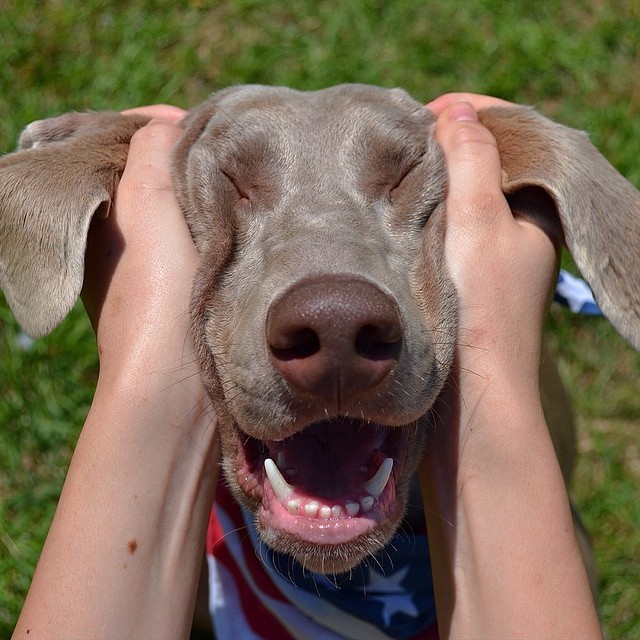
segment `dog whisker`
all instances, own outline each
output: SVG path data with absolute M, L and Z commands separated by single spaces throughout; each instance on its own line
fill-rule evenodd
M 243 531 L 247 531 L 247 526 L 239 526 L 239 527 L 225 531 L 222 536 L 215 541 L 211 549 L 212 552 L 220 545 L 225 541 L 225 539 L 231 536 L 236 533 Z

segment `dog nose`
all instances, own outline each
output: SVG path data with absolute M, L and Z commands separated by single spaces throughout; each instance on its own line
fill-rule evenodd
M 389 374 L 400 357 L 402 345 L 402 326 L 397 305 L 391 296 L 369 281 L 355 277 L 331 277 L 303 280 L 293 285 L 270 305 L 266 323 L 266 335 L 272 363 L 293 388 L 341 406 L 349 400 L 378 386 Z

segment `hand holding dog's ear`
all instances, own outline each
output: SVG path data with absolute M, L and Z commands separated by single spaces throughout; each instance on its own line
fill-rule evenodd
M 82 285 L 87 231 L 94 214 L 107 217 L 120 175 L 125 165 L 130 136 L 149 119 L 139 115 L 124 116 L 108 112 L 102 113 L 71 113 L 59 117 L 32 123 L 21 136 L 19 151 L 0 158 L 0 284 L 15 315 L 25 331 L 35 337 L 48 333 L 68 314 L 79 295 Z
M 173 194 L 169 160 L 180 130 L 167 120 L 153 120 L 133 136 L 124 174 L 114 195 L 110 217 L 93 221 L 89 236 L 83 299 L 96 330 L 100 356 L 100 373 L 94 398 L 75 450 L 58 508 L 14 635 L 20 638 L 42 634 L 52 637 L 131 637 L 135 635 L 181 637 L 188 635 L 193 616 L 195 592 L 202 560 L 204 530 L 208 522 L 216 483 L 218 464 L 218 440 L 215 414 L 200 380 L 199 368 L 190 346 L 188 305 L 197 256 L 186 224 Z M 80 599 L 88 606 L 77 612 Z
M 171 173 L 171 152 L 182 131 L 168 121 L 153 120 L 133 136 L 126 167 L 116 194 L 110 218 L 94 220 L 89 233 L 84 287 L 82 297 L 97 334 L 102 365 L 116 363 L 118 367 L 133 367 L 136 363 L 119 362 L 122 358 L 137 357 L 144 351 L 148 353 L 176 349 L 176 366 L 184 349 L 189 326 L 190 287 L 184 284 L 193 281 L 197 260 L 197 253 L 182 213 L 175 198 Z
M 602 310 L 616 328 L 635 348 L 640 349 L 640 289 L 637 275 L 640 271 L 640 192 L 620 174 L 594 147 L 585 133 L 550 121 L 530 108 L 515 105 L 498 99 L 472 94 L 449 94 L 433 101 L 427 106 L 437 114 L 457 100 L 467 100 L 477 109 L 480 121 L 494 136 L 499 151 L 502 170 L 502 191 L 507 195 L 511 208 L 536 217 L 536 222 L 562 237 L 578 267 L 591 287 Z M 558 223 L 563 228 L 559 234 Z
M 481 125 L 472 106 L 466 102 L 454 102 L 441 114 L 436 130 L 436 137 L 443 148 L 448 163 L 449 183 L 445 253 L 448 268 L 459 297 L 459 350 L 469 350 L 472 357 L 483 360 L 489 351 L 502 359 L 501 366 L 512 365 L 514 379 L 532 382 L 536 392 L 543 322 L 546 315 L 557 270 L 559 238 L 551 236 L 528 219 L 513 215 L 501 189 L 501 164 L 495 140 L 489 131 Z

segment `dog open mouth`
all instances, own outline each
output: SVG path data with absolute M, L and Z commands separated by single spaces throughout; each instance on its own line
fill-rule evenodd
M 351 542 L 373 530 L 380 522 L 397 521 L 403 508 L 402 500 L 397 500 L 397 480 L 402 474 L 406 456 L 409 427 L 388 427 L 346 417 L 311 424 L 299 432 L 280 441 L 262 441 L 245 436 L 239 451 L 236 470 L 239 487 L 258 508 L 259 521 L 263 529 L 312 544 L 337 545 Z

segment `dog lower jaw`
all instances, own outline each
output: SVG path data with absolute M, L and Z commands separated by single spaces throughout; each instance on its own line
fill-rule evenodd
M 289 495 L 277 496 L 269 476 L 265 474 L 262 502 L 258 515 L 258 521 L 261 528 L 295 536 L 301 541 L 317 545 L 340 545 L 348 543 L 370 532 L 382 522 L 390 521 L 396 500 L 395 482 L 387 462 L 392 458 L 386 458 L 376 474 L 388 478 L 376 496 L 365 492 L 357 499 L 355 495 L 348 497 L 342 497 L 328 501 L 313 495 L 309 496 L 293 488 Z
M 305 572 L 334 576 L 347 575 L 369 558 L 373 558 L 373 562 L 377 563 L 376 553 L 383 549 L 395 531 L 395 527 L 391 529 L 377 527 L 348 543 L 338 544 L 312 544 L 292 535 L 270 529 L 260 529 L 259 533 L 264 544 L 274 552 L 285 555 L 297 562 Z
M 311 425 L 283 441 L 263 441 L 248 437 L 237 430 L 237 455 L 232 469 L 227 466 L 228 477 L 237 496 L 256 517 L 261 538 L 273 550 L 291 555 L 307 570 L 322 573 L 341 573 L 352 568 L 384 545 L 395 531 L 403 514 L 409 475 L 414 469 L 407 469 L 408 442 L 415 427 L 391 427 L 343 418 L 338 418 Z
M 365 513 L 361 509 L 357 515 L 349 515 L 345 508 L 337 515 L 333 509 L 323 517 L 320 509 L 312 516 L 305 514 L 291 514 L 287 498 L 281 499 L 275 495 L 268 478 L 264 478 L 262 502 L 257 511 L 258 530 L 262 539 L 273 551 L 286 554 L 296 560 L 306 571 L 322 574 L 341 574 L 349 571 L 384 547 L 398 527 L 404 513 L 405 495 L 397 496 L 395 479 L 392 474 L 377 498 L 368 495 L 372 502 Z

